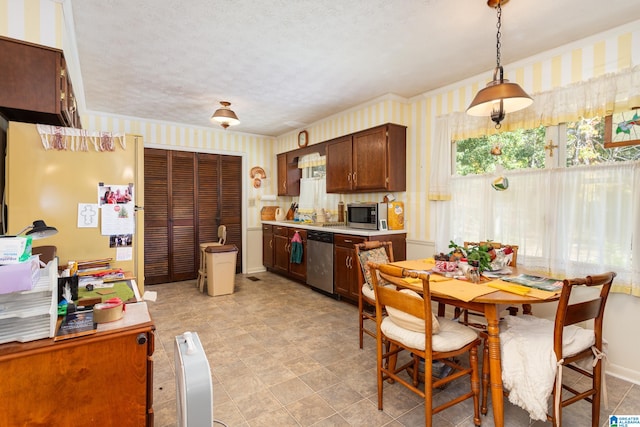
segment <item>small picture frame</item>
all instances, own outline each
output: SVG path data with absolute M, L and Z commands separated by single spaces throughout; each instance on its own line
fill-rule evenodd
M 609 115 L 605 117 L 605 125 L 604 148 L 613 148 L 640 144 L 640 119 L 638 113 L 638 109 Z
M 380 219 L 379 229 L 382 230 L 388 230 L 387 220 L 385 219 Z

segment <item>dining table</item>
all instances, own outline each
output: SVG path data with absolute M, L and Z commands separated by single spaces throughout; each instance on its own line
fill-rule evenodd
M 432 301 L 438 302 L 438 316 L 445 316 L 445 306 L 449 305 L 482 314 L 486 320 L 486 329 L 488 337 L 485 344 L 488 346 L 490 389 L 495 427 L 504 427 L 504 395 L 502 377 L 501 351 L 500 340 L 500 319 L 501 311 L 507 306 L 547 303 L 557 301 L 560 296 L 560 290 L 553 292 L 531 288 L 525 289 L 521 286 L 505 281 L 498 277 L 494 278 L 482 277 L 482 282 L 476 283 L 459 278 L 449 277 L 443 272 L 434 271 L 435 263 L 432 259 L 417 259 L 390 263 L 396 266 L 415 271 L 424 271 L 430 273 L 429 285 Z M 416 279 L 397 279 L 383 274 L 385 279 L 400 286 L 422 292 L 422 283 Z M 509 267 L 510 271 L 505 278 L 534 273 L 518 267 Z M 482 411 L 486 414 L 486 408 Z

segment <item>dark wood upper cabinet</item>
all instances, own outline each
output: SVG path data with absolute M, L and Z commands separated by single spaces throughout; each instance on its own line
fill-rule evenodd
M 75 98 L 62 51 L 57 49 L 25 42 L 0 36 L 0 113 L 8 120 L 79 128 L 81 126 Z
M 335 193 L 390 191 L 406 191 L 406 127 L 394 124 L 386 124 L 329 141 L 326 147 L 327 193 Z
M 278 196 L 300 196 L 300 181 L 302 173 L 298 166 L 298 158 L 294 152 L 289 152 L 285 153 L 277 154 L 278 189 Z

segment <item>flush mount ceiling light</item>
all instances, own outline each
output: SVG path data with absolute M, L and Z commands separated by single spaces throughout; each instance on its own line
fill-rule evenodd
M 224 101 L 219 101 L 222 107 L 216 110 L 212 116 L 211 119 L 212 122 L 220 124 L 224 128 L 226 129 L 230 126 L 238 125 L 240 122 L 237 116 L 234 111 L 229 108 L 231 103 Z
M 501 127 L 501 122 L 505 117 L 506 113 L 514 112 L 525 108 L 534 103 L 532 99 L 517 83 L 511 83 L 503 77 L 504 72 L 500 62 L 501 58 L 500 52 L 501 42 L 501 5 L 506 3 L 509 0 L 487 0 L 487 6 L 497 9 L 497 29 L 496 42 L 497 58 L 492 81 L 487 83 L 486 87 L 479 91 L 466 111 L 468 115 L 477 116 L 489 116 L 496 124 L 496 130 Z

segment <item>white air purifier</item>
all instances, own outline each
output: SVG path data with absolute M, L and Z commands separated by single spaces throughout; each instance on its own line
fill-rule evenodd
M 210 368 L 207 358 L 198 336 L 196 332 L 186 332 L 175 337 L 175 362 L 177 405 L 177 427 L 211 427 L 213 423 L 213 389 Z

